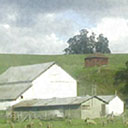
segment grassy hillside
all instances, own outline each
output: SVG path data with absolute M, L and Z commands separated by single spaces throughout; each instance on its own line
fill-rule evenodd
M 125 67 L 124 63 L 128 60 L 128 54 L 111 54 L 105 55 L 109 57 L 109 63 L 107 66 L 88 68 L 84 67 L 84 58 L 88 55 L 20 55 L 0 54 L 0 73 L 4 72 L 8 67 L 16 65 L 24 65 L 40 63 L 54 61 L 64 69 L 72 76 L 78 81 L 78 95 L 92 94 L 92 88 L 95 84 L 96 86 L 97 94 L 114 94 L 115 90 L 115 89 L 120 90 L 121 87 L 119 85 L 118 87 L 113 85 L 114 80 L 114 76 L 115 72 L 121 68 Z

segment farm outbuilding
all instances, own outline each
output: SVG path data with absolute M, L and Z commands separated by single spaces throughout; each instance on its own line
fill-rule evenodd
M 108 57 L 107 57 L 102 54 L 93 54 L 85 58 L 85 66 L 88 67 L 99 66 L 103 65 L 107 65 L 108 63 Z
M 48 119 L 60 117 L 63 118 L 71 118 L 84 119 L 88 117 L 91 118 L 97 118 L 105 115 L 104 110 L 102 110 L 102 109 L 105 104 L 104 102 L 94 97 L 90 96 L 87 96 L 83 97 L 76 97 L 60 98 L 42 99 L 29 100 L 23 101 L 13 106 L 13 110 L 19 118 L 23 118 L 26 116 L 31 116 L 31 118 L 35 118 Z
M 97 99 L 98 97 L 98 99 L 103 101 L 106 102 L 105 109 L 106 116 L 107 115 L 112 114 L 116 116 L 117 116 L 121 115 L 124 111 L 124 102 L 116 95 L 102 95 L 100 96 L 96 96 Z
M 41 99 L 57 97 L 63 98 L 64 97 L 73 97 L 77 96 L 77 81 L 73 78 L 65 71 L 59 66 L 53 62 L 47 62 L 49 63 L 36 64 L 32 65 L 18 66 L 11 67 L 7 69 L 4 73 L 0 75 L 0 110 L 5 110 L 9 107 L 23 100 L 32 99 Z

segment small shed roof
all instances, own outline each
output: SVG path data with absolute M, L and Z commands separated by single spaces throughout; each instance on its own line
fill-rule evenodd
M 90 96 L 86 96 L 84 97 L 74 97 L 62 98 L 58 98 L 44 99 L 36 99 L 23 101 L 13 106 L 14 108 L 23 107 L 32 107 L 47 106 L 54 106 L 65 105 L 69 105 L 80 104 L 94 97 Z
M 54 62 L 50 62 L 48 63 L 36 64 L 30 65 L 20 66 L 16 66 L 8 68 L 4 73 L 0 75 L 0 85 L 3 85 L 7 83 L 24 82 L 29 82 L 33 80 L 37 77 L 42 73 L 44 72 L 54 64 L 55 64 Z
M 101 100 L 107 103 L 108 103 L 113 99 L 115 98 L 115 95 L 102 95 L 98 96 L 94 96 Z
M 15 100 L 16 99 L 24 93 L 27 89 L 31 87 L 32 84 L 30 83 L 22 83 L 18 84 L 13 84 L 12 86 L 12 84 L 1 86 L 0 87 L 0 101 Z
M 105 59 L 109 58 L 104 55 L 99 53 L 95 53 L 97 54 L 92 54 L 86 57 L 85 60 L 87 59 L 100 58 L 107 58 Z

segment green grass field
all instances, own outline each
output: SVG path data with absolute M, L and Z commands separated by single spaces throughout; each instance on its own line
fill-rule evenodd
M 28 119 L 24 121 L 19 120 L 17 121 L 12 122 L 11 119 L 13 118 L 6 118 L 6 116 L 4 115 L 6 115 L 5 111 L 0 111 L 0 128 L 127 128 L 128 126 L 128 124 L 124 123 L 124 122 L 128 121 L 128 110 L 125 110 L 124 114 L 120 116 L 116 117 L 114 117 L 112 123 L 111 121 L 109 122 L 108 123 L 107 118 L 102 118 L 94 119 L 92 120 L 96 122 L 96 124 L 87 124 L 84 120 L 78 119 L 54 119 L 46 120 L 32 119 Z M 26 127 L 26 125 L 29 125 L 27 124 L 32 124 L 32 127 Z M 42 124 L 42 126 L 39 125 Z M 47 126 L 52 126 L 50 127 Z M 11 124 L 13 125 L 10 125 Z
M 119 70 L 121 68 L 125 67 L 125 63 L 128 59 L 128 54 L 107 54 L 105 55 L 109 57 L 109 64 L 106 66 L 89 68 L 85 68 L 84 65 L 84 58 L 89 55 L 25 55 L 7 54 L 0 54 L 0 73 L 4 72 L 8 67 L 18 65 L 24 65 L 42 63 L 47 62 L 54 61 L 70 74 L 73 77 L 77 80 L 78 84 L 78 95 L 82 95 L 91 94 L 92 92 L 92 88 L 95 84 L 97 89 L 97 94 L 114 94 L 115 90 L 118 90 L 119 95 L 121 95 L 120 92 L 120 88 L 121 90 L 122 86 L 118 86 L 118 87 L 113 85 L 114 80 L 114 76 L 115 72 Z
M 114 120 L 113 124 L 112 122 L 111 122 L 107 124 L 106 124 L 103 126 L 101 118 L 100 120 L 98 119 L 94 121 L 97 123 L 96 125 L 92 124 L 85 124 L 87 123 L 82 120 L 72 120 L 71 124 L 68 123 L 67 120 L 49 120 L 45 121 L 47 120 L 43 121 L 37 120 L 36 119 L 31 121 L 19 122 L 17 122 L 13 123 L 14 127 L 10 127 L 10 123 L 9 125 L 8 121 L 0 119 L 0 128 L 27 128 L 25 127 L 28 123 L 29 125 L 32 121 L 33 124 L 32 128 L 43 128 L 47 128 L 48 125 L 52 126 L 49 128 L 127 128 L 128 126 L 125 125 L 121 119 L 118 119 Z M 40 126 L 40 122 L 41 122 L 43 126 L 42 127 Z

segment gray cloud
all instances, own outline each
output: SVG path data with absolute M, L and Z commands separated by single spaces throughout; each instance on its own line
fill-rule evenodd
M 128 1 L 126 0 L 1 0 L 0 3 L 0 8 L 2 8 L 0 15 L 2 16 L 7 14 L 11 12 L 13 13 L 17 12 L 18 13 L 17 18 L 17 25 L 30 26 L 34 24 L 35 24 L 38 14 L 54 13 L 58 13 L 69 10 L 73 10 L 74 11 L 85 18 L 87 17 L 92 21 L 96 22 L 98 20 L 103 17 L 110 16 L 122 17 L 127 18 L 128 16 L 128 12 L 127 14 L 128 8 Z
M 112 18 L 122 18 L 126 20 L 128 19 L 128 0 L 0 0 L 0 33 L 1 39 L 0 43 L 1 47 L 0 48 L 0 52 L 21 53 L 29 53 L 52 54 L 61 54 L 64 48 L 67 46 L 66 41 L 78 31 L 85 27 L 89 28 L 93 27 L 97 27 L 105 17 Z M 111 44 L 113 51 L 116 52 L 116 47 Z M 119 47 L 122 41 L 118 41 L 118 45 Z M 123 40 L 127 39 L 127 33 L 125 38 Z
M 61 54 L 63 53 L 63 49 L 67 47 L 67 44 L 62 40 L 58 38 L 61 37 L 66 37 L 61 35 L 70 35 L 70 37 L 73 33 L 72 28 L 74 25 L 74 24 L 66 20 L 59 21 L 59 19 L 57 19 L 55 14 L 51 14 L 43 15 L 42 14 L 37 17 L 38 22 L 33 26 L 31 27 L 22 27 L 11 25 L 5 24 L 1 24 L 0 26 L 0 30 L 1 40 L 0 45 L 1 43 L 0 52 L 5 53 L 27 53 L 46 54 Z M 68 34 L 67 32 L 66 30 L 68 30 Z M 66 31 L 63 31 L 64 30 Z

